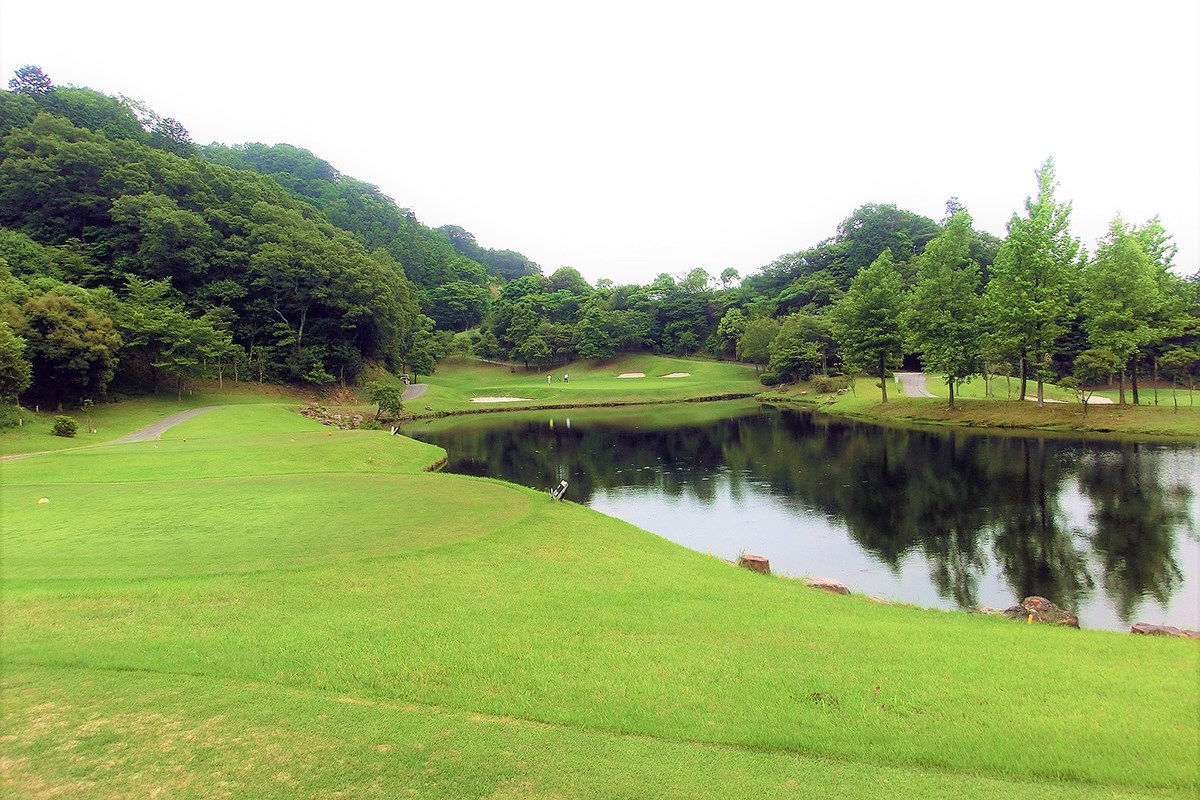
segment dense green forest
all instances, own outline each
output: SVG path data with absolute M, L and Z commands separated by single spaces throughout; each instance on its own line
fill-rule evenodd
M 55 84 L 32 65 L 19 70 L 0 97 L 0 395 L 9 400 L 71 406 L 121 391 L 181 390 L 190 377 L 323 384 L 356 382 L 370 365 L 428 374 L 447 352 L 539 366 L 640 351 L 739 359 L 760 365 L 766 384 L 857 372 L 882 376 L 905 361 L 946 375 L 952 391 L 958 382 L 985 373 L 1016 374 L 1034 381 L 1096 382 L 1128 379 L 1137 403 L 1139 379 L 1152 376 L 1192 382 L 1200 365 L 1200 272 L 1185 280 L 1175 270 L 1172 238 L 1156 218 L 1136 225 L 1116 219 L 1091 254 L 1069 233 L 1070 206 L 1057 200 L 1053 161 L 1039 167 L 1032 195 L 1010 221 L 1004 240 L 973 228 L 970 213 L 952 198 L 939 222 L 890 205 L 868 204 L 854 210 L 825 242 L 780 257 L 743 279 L 732 267 L 715 276 L 699 268 L 677 276 L 662 273 L 647 284 L 589 283 L 571 266 L 549 273 L 518 252 L 485 248 L 458 225 L 432 229 L 369 183 L 342 174 L 307 150 L 286 144 L 194 145 L 184 125 L 125 97 Z

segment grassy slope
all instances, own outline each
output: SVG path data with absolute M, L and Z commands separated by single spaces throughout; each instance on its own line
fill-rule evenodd
M 22 409 L 22 426 L 3 431 L 0 437 L 0 455 L 69 449 L 101 443 L 117 438 L 182 410 L 213 405 L 261 404 L 269 397 L 295 406 L 297 401 L 278 387 L 244 383 L 237 386 L 227 382 L 224 388 L 208 387 L 201 391 L 189 392 L 180 401 L 171 393 L 97 405 L 90 413 L 91 425 L 98 433 L 90 433 L 87 426 L 88 416 L 76 408 L 65 412 L 79 423 L 79 434 L 73 438 L 55 436 L 50 433 L 57 412 Z
M 741 571 L 585 509 L 499 482 L 419 472 L 440 450 L 387 434 L 332 432 L 274 406 L 214 411 L 176 428 L 164 440 L 46 455 L 3 465 L 4 789 L 15 797 L 61 792 L 80 797 L 142 796 L 163 785 L 175 796 L 397 796 L 408 790 L 435 797 L 794 796 L 797 791 L 849 797 L 973 796 L 988 797 L 1194 796 L 1200 785 L 1196 643 L 1016 625 L 1007 621 L 873 605 Z

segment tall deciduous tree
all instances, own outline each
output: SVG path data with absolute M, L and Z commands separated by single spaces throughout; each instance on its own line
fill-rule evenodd
M 1150 342 L 1154 335 L 1150 322 L 1163 303 L 1153 271 L 1153 266 L 1142 242 L 1119 217 L 1112 221 L 1108 234 L 1101 242 L 1094 258 L 1083 268 L 1080 307 L 1084 315 L 1084 328 L 1094 346 L 1115 356 L 1121 373 L 1120 402 L 1125 403 L 1124 371 L 1137 350 Z
M 21 318 L 14 331 L 27 341 L 26 355 L 31 363 L 35 385 L 61 409 L 63 400 L 102 396 L 115 373 L 121 341 L 110 318 L 58 291 L 27 299 L 20 309 Z
M 897 270 L 890 250 L 884 250 L 869 267 L 859 272 L 851 282 L 849 291 L 833 309 L 834 336 L 841 350 L 843 360 L 850 366 L 871 372 L 879 377 L 883 403 L 887 403 L 886 370 L 903 356 L 904 340 L 901 327 L 901 319 L 905 304 L 901 276 Z
M 739 360 L 752 362 L 758 368 L 767 362 L 770 356 L 770 345 L 780 330 L 781 322 L 776 319 L 761 317 L 752 319 L 746 324 L 745 329 L 737 343 L 737 356 Z
M 1028 372 L 1031 368 L 1037 380 L 1038 406 L 1044 405 L 1044 380 L 1048 377 L 1056 340 L 1068 330 L 1067 317 L 1078 267 L 1079 241 L 1069 234 L 1070 205 L 1055 200 L 1056 185 L 1053 159 L 1047 159 L 1037 171 L 1038 193 L 1036 198 L 1026 198 L 1024 217 L 1015 213 L 1008 224 L 1008 235 L 998 252 L 987 292 L 989 314 L 994 334 L 1003 345 L 1003 349 L 1015 355 L 1021 364 L 1023 399 Z
M 1182 343 L 1192 334 L 1200 330 L 1200 321 L 1197 317 L 1194 292 L 1189 290 L 1188 282 L 1173 270 L 1174 257 L 1178 249 L 1157 216 L 1140 226 L 1133 228 L 1133 234 L 1137 237 L 1150 260 L 1158 294 L 1162 302 L 1148 318 L 1149 335 L 1147 344 L 1134 353 L 1131 372 L 1134 403 L 1138 404 L 1138 366 L 1143 354 L 1149 355 L 1153 362 L 1156 387 L 1159 357 Z M 1155 390 L 1155 405 L 1159 401 Z
M 783 321 L 779 331 L 769 347 L 770 357 L 768 369 L 782 380 L 807 379 L 821 366 L 822 357 L 817 345 L 817 336 L 814 324 L 819 320 L 814 316 L 799 312 L 787 316 Z
M 735 307 L 728 310 L 717 325 L 714 336 L 714 355 L 721 359 L 736 351 L 737 343 L 746 328 L 747 320 L 743 311 Z
M 981 304 L 977 291 L 979 282 L 978 264 L 969 256 L 972 241 L 971 218 L 965 210 L 958 210 L 950 219 L 943 234 L 928 244 L 919 260 L 918 276 L 904 320 L 912 349 L 919 354 L 924 368 L 945 373 L 949 391 L 949 406 L 954 407 L 955 389 L 958 384 L 981 371 L 982 331 L 979 317 Z

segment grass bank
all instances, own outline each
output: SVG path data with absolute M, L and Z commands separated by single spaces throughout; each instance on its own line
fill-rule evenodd
M 969 382 L 956 395 L 955 409 L 949 409 L 945 384 L 935 376 L 929 376 L 928 389 L 938 397 L 906 397 L 895 383 L 888 383 L 888 404 L 881 403 L 881 393 L 876 379 L 858 378 L 853 393 L 843 395 L 817 394 L 808 383 L 768 389 L 757 396 L 764 401 L 800 403 L 824 412 L 879 422 L 942 425 L 964 427 L 1122 435 L 1143 437 L 1200 438 L 1200 407 L 1189 406 L 1186 395 L 1180 397 L 1180 406 L 1176 409 L 1169 394 L 1160 391 L 1160 404 L 1126 405 L 1089 403 L 1086 416 L 1076 394 L 1059 386 L 1047 385 L 1044 394 L 1049 401 L 1041 408 L 1034 402 L 1016 400 L 1016 380 L 1012 381 L 1012 400 L 1006 397 L 1006 384 L 1003 378 L 993 379 L 994 398 L 985 398 L 982 379 Z M 1115 392 L 1098 392 L 1097 396 L 1115 399 Z M 1151 396 L 1144 393 L 1143 402 Z
M 60 412 L 77 420 L 79 430 L 76 437 L 55 436 L 51 432 L 58 411 L 23 408 L 16 413 L 22 424 L 0 431 L 0 456 L 25 453 L 70 449 L 105 443 L 181 411 L 200 407 L 218 405 L 258 405 L 272 401 L 293 406 L 298 405 L 299 399 L 284 387 L 244 382 L 236 385 L 227 381 L 223 387 L 213 385 L 186 392 L 181 399 L 173 392 L 97 404 L 89 411 L 70 409 Z
M 4 788 L 7 796 L 137 797 L 165 789 L 171 796 L 680 797 L 795 797 L 798 792 L 848 797 L 1193 797 L 1200 786 L 1196 642 L 1024 625 L 828 596 L 789 580 L 753 575 L 586 509 L 497 481 L 420 472 L 443 454 L 435 447 L 379 432 L 334 432 L 278 407 L 242 405 L 211 412 L 175 428 L 160 441 L 54 453 L 3 464 L 3 728 Z

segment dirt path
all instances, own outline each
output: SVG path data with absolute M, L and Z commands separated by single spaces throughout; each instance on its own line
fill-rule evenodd
M 926 383 L 926 374 L 918 372 L 894 372 L 895 376 L 902 386 L 904 394 L 911 397 L 937 397 L 927 390 Z

